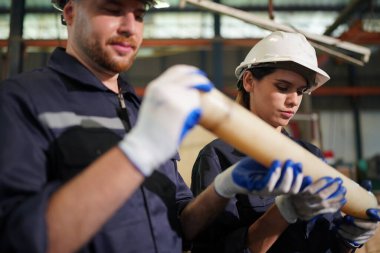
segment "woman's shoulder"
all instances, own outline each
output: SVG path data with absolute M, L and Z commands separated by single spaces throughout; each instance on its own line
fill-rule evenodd
M 323 155 L 321 149 L 315 145 L 309 142 L 302 140 L 295 140 L 297 143 L 310 152 L 317 156 L 321 158 L 323 158 Z
M 236 150 L 233 146 L 218 138 L 210 142 L 202 148 L 200 153 L 208 154 L 213 153 L 219 152 L 224 153 L 230 153 Z
M 229 164 L 237 162 L 237 161 L 246 156 L 246 155 L 242 153 L 234 147 L 233 146 L 218 138 L 212 141 L 206 145 L 201 149 L 199 153 L 199 157 L 207 157 L 216 159 L 222 161 L 224 161 Z

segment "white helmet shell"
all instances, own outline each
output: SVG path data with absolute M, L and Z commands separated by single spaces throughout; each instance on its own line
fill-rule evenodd
M 250 51 L 244 60 L 236 69 L 235 72 L 236 77 L 240 80 L 245 70 L 264 63 L 272 63 L 288 61 L 296 63 L 316 73 L 315 84 L 311 87 L 311 91 L 315 90 L 330 79 L 329 75 L 324 71 L 318 67 L 318 63 L 315 50 L 303 35 L 299 33 L 294 33 L 279 31 L 275 31 L 258 42 Z
M 67 0 L 51 0 L 51 2 L 54 8 L 60 11 L 63 11 L 63 9 L 65 5 L 67 2 Z

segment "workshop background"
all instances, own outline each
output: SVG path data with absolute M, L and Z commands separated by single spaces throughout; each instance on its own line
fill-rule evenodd
M 182 6 L 179 0 L 166 0 L 149 12 L 145 18 L 145 39 L 137 59 L 131 70 L 123 74 L 136 88 L 139 95 L 143 96 L 144 89 L 149 82 L 169 67 L 180 63 L 194 65 L 205 71 L 217 88 L 232 98 L 236 92 L 234 70 L 254 44 L 271 30 L 292 29 L 310 34 L 310 38 L 317 47 L 319 65 L 332 77 L 330 81 L 309 96 L 305 96 L 299 113 L 289 126 L 288 131 L 296 137 L 304 138 L 320 147 L 324 152 L 330 164 L 357 182 L 367 178 L 372 180 L 375 193 L 380 196 L 380 0 L 226 0 L 204 1 L 194 0 L 182 1 Z M 54 47 L 65 46 L 67 35 L 60 19 L 60 13 L 52 7 L 49 0 L 0 0 L 0 80 L 26 70 L 45 65 Z M 216 136 L 197 126 L 186 138 L 180 150 L 181 158 L 179 166 L 186 183 L 190 184 L 191 168 L 199 150 Z M 357 252 L 380 252 L 380 231 L 378 235 Z M 340 40 L 349 44 L 335 43 Z

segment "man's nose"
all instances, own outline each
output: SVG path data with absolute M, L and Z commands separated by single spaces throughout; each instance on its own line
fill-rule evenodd
M 129 36 L 133 35 L 136 31 L 136 21 L 134 13 L 130 12 L 127 13 L 121 17 L 121 19 L 120 26 L 118 30 L 119 33 L 124 35 L 125 36 Z

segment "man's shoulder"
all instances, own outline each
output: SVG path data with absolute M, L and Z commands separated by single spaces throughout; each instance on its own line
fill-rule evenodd
M 56 75 L 54 72 L 47 67 L 43 67 L 39 68 L 28 71 L 23 72 L 8 78 L 2 81 L 1 80 L 1 85 L 7 87 L 9 86 L 14 87 L 14 85 L 21 86 L 26 89 L 37 86 L 46 84 L 48 80 L 52 78 L 52 76 Z
M 29 104 L 29 103 L 44 104 L 48 101 L 53 101 L 62 94 L 62 88 L 64 85 L 57 73 L 47 67 L 36 69 L 18 74 L 9 78 L 5 80 L 0 83 L 0 94 L 4 100 L 23 102 Z

